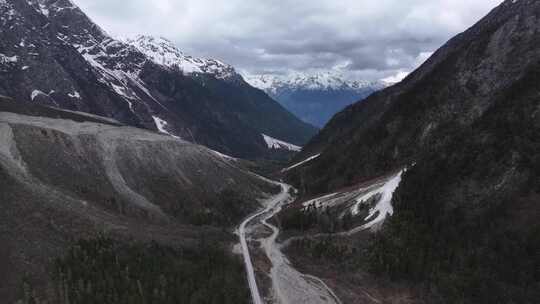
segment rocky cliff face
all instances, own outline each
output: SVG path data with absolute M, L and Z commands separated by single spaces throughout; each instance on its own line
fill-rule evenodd
M 376 272 L 428 285 L 429 302 L 456 303 L 509 303 L 513 302 L 534 303 L 539 291 L 538 254 L 540 243 L 537 236 L 540 205 L 540 140 L 540 92 L 537 84 L 540 74 L 540 28 L 539 24 L 540 3 L 536 1 L 506 1 L 470 29 L 449 41 L 422 66 L 401 83 L 375 94 L 363 102 L 349 107 L 337 115 L 306 148 L 298 160 L 320 153 L 319 157 L 291 171 L 289 178 L 307 193 L 323 193 L 401 168 L 409 168 L 394 196 L 394 215 L 374 244 L 372 266 Z
M 112 38 L 95 24 L 76 6 L 69 0 L 8 0 L 0 2 L 0 21 L 3 25 L 0 34 L 0 94 L 12 97 L 17 100 L 30 100 L 36 103 L 92 113 L 113 118 L 130 125 L 156 130 L 209 146 L 224 153 L 245 157 L 256 157 L 269 152 L 263 140 L 262 133 L 296 144 L 303 144 L 316 132 L 315 128 L 301 122 L 269 97 L 248 85 L 232 67 L 216 60 L 190 57 L 182 53 L 167 40 L 141 36 L 131 40 L 121 41 Z

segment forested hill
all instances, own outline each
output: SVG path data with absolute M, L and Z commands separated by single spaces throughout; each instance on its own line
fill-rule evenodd
M 324 193 L 405 167 L 409 168 L 393 198 L 395 213 L 380 233 L 372 249 L 374 272 L 424 285 L 432 301 L 444 303 L 536 303 L 540 295 L 540 237 L 540 102 L 540 2 L 527 0 L 507 0 L 470 29 L 452 39 L 434 54 L 425 64 L 399 84 L 382 91 L 338 114 L 304 150 L 297 161 L 322 152 L 319 157 L 290 171 L 288 178 L 308 194 Z

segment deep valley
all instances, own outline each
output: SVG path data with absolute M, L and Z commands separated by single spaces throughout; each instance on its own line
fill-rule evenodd
M 348 2 L 344 5 L 323 0 L 287 2 L 285 9 L 269 2 L 219 3 L 182 1 L 132 2 L 71 0 L 0 0 L 0 304 L 149 304 L 153 303 L 232 304 L 484 304 L 535 304 L 540 298 L 540 0 L 482 1 L 485 8 L 496 7 L 474 24 L 477 3 L 430 1 Z M 205 54 L 216 53 L 216 59 L 191 56 L 179 47 Z M 447 27 L 453 28 L 446 37 L 444 45 L 435 39 Z M 93 20 L 117 32 L 136 35 L 112 36 Z M 172 32 L 170 39 L 144 33 Z

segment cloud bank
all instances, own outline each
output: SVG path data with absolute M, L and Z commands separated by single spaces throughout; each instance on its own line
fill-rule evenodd
M 74 0 L 86 13 L 113 36 L 147 34 L 165 37 L 173 41 L 185 52 L 197 56 L 217 58 L 233 65 L 242 71 L 253 74 L 268 73 L 282 74 L 291 71 L 311 72 L 321 70 L 340 69 L 351 77 L 368 80 L 398 78 L 416 67 L 448 39 L 471 26 L 502 1 L 498 0 L 298 0 L 260 0 L 256 1 L 234 0 Z

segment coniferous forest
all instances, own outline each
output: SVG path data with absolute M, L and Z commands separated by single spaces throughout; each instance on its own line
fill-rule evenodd
M 241 261 L 227 253 L 221 248 L 201 243 L 194 249 L 176 249 L 155 243 L 124 243 L 105 237 L 99 237 L 91 240 L 80 240 L 69 249 L 66 255 L 56 260 L 53 269 L 54 284 L 55 288 L 53 299 L 45 299 L 37 298 L 31 286 L 25 283 L 22 289 L 24 304 L 50 303 L 69 304 L 104 304 L 109 303 L 122 304 L 183 303 L 233 304 L 249 303 L 249 295 Z

